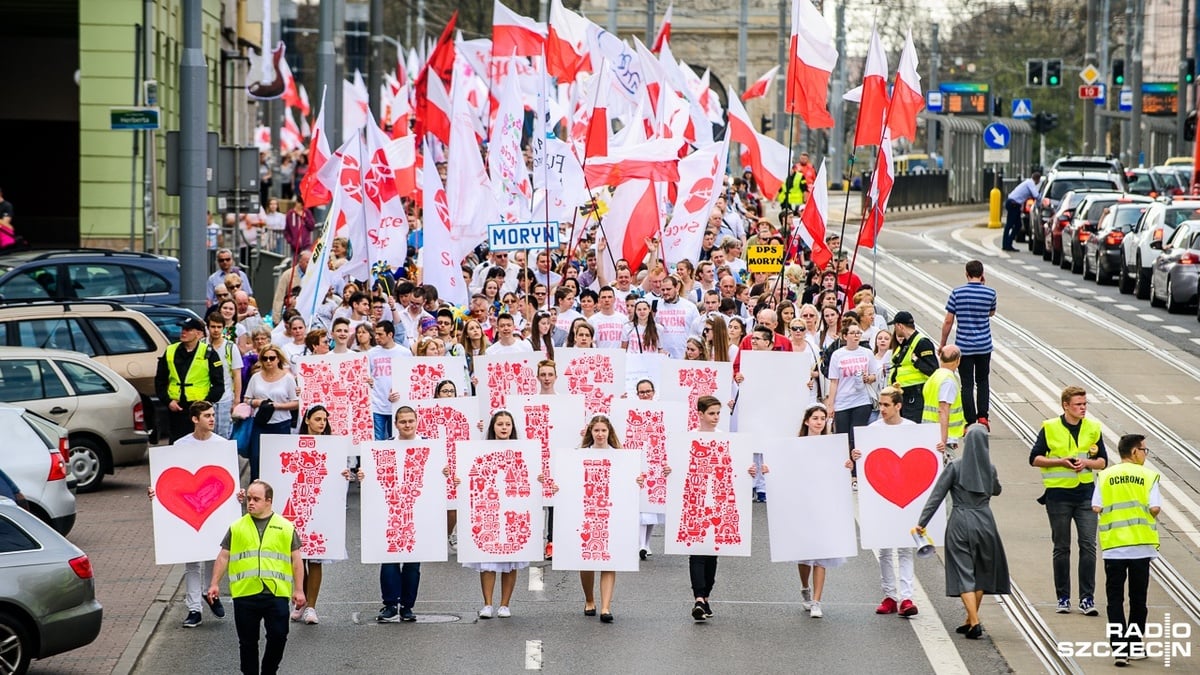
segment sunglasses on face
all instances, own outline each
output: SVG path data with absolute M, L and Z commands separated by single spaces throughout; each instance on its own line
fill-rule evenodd
M 221 257 L 217 259 L 220 262 L 231 262 L 233 258 L 229 257 Z
M 794 332 L 805 332 L 807 327 L 803 326 L 796 326 L 794 325 L 789 328 Z
M 260 359 L 264 362 L 274 362 L 278 360 L 278 357 L 273 355 L 269 355 L 271 356 L 265 356 Z

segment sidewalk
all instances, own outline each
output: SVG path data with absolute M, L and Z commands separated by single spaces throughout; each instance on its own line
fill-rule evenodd
M 95 572 L 96 595 L 103 607 L 103 624 L 99 637 L 86 647 L 32 663 L 29 673 L 125 673 L 129 672 L 180 583 L 183 566 L 155 566 L 150 504 L 145 494 L 150 481 L 148 464 L 117 468 L 115 475 L 106 478 L 99 492 L 77 495 L 77 523 L 68 538 L 88 555 Z

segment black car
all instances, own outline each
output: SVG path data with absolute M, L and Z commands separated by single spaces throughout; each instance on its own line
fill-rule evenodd
M 1127 235 L 1149 207 L 1149 203 L 1118 203 L 1108 208 L 1101 217 L 1094 231 L 1089 234 L 1083 250 L 1083 279 L 1094 279 L 1098 285 L 1110 284 L 1120 272 L 1123 238 Z
M 1101 216 L 1107 208 L 1118 203 L 1151 203 L 1152 198 L 1118 193 L 1088 193 L 1076 208 L 1073 216 L 1063 229 L 1061 235 L 1062 256 L 1060 266 L 1077 274 L 1082 273 L 1084 263 L 1083 246 L 1096 226 Z
M 134 251 L 115 251 L 100 249 L 75 249 L 44 251 L 21 251 L 0 256 L 0 301 L 8 301 L 101 299 L 122 302 L 146 302 L 175 305 L 180 303 L 180 262 L 175 258 Z
M 170 342 L 176 342 L 180 340 L 181 324 L 187 319 L 202 319 L 196 313 L 189 309 L 183 307 L 151 304 L 125 304 L 125 308 L 137 311 L 147 316 L 160 329 Z
M 1047 242 L 1055 246 L 1047 231 L 1063 197 L 1070 192 L 1091 191 L 1124 192 L 1123 174 L 1069 170 L 1051 171 L 1043 183 L 1037 202 L 1030 213 L 1030 231 L 1029 246 L 1032 253 L 1041 255 L 1048 260 L 1053 258 L 1057 265 L 1059 256 L 1052 256 L 1052 251 L 1047 251 Z

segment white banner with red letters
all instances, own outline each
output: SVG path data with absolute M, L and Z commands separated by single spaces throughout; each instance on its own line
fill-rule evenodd
M 553 448 L 568 448 L 578 446 L 588 418 L 584 413 L 584 400 L 582 396 L 568 395 L 555 395 L 547 396 L 537 395 L 533 396 L 511 396 L 508 401 L 509 409 L 514 415 L 519 437 L 538 443 L 540 453 L 535 475 L 551 476 L 551 453 Z M 547 484 L 542 486 L 544 504 L 554 504 L 552 492 Z
M 433 399 L 436 394 L 436 388 L 441 381 L 448 380 L 454 383 L 456 391 L 461 394 L 464 390 L 465 356 L 429 356 L 425 357 L 403 358 L 393 359 L 392 390 L 400 394 L 401 399 L 412 400 Z
M 373 439 L 373 422 L 371 414 L 368 358 L 366 354 L 355 353 L 337 354 L 330 353 L 322 355 L 310 355 L 297 357 L 297 371 L 300 388 L 300 418 L 311 406 L 319 404 L 327 409 L 332 434 L 350 436 L 354 444 Z
M 413 408 L 417 415 L 417 436 L 425 439 L 440 440 L 446 455 L 446 463 L 450 469 L 451 477 L 445 478 L 447 507 L 451 509 L 455 508 L 458 498 L 458 489 L 453 480 L 457 467 L 457 444 L 463 441 L 482 438 L 483 435 L 479 428 L 479 405 L 474 397 L 458 398 L 434 399 L 416 401 L 397 401 L 393 407 L 393 421 L 396 410 L 405 405 Z
M 556 448 L 553 454 L 554 482 L 558 489 L 555 495 L 554 546 L 553 570 L 637 571 L 639 543 L 638 530 L 639 518 L 636 495 L 638 491 L 637 479 L 640 469 L 637 454 L 622 450 L 581 448 Z
M 507 398 L 511 395 L 522 396 L 536 395 L 539 390 L 536 374 L 538 362 L 546 357 L 540 352 L 529 352 L 517 354 L 483 355 L 474 358 L 474 375 L 477 381 L 476 391 L 482 417 L 489 418 L 495 411 L 508 408 Z
M 625 391 L 625 352 L 619 349 L 586 349 L 561 347 L 555 350 L 555 361 L 558 373 L 557 388 L 558 393 L 574 394 L 583 396 L 587 418 L 597 414 L 610 415 L 613 400 Z
M 342 560 L 346 558 L 346 505 L 348 481 L 341 473 L 346 466 L 347 454 L 353 454 L 351 439 L 346 436 L 323 435 L 319 436 L 265 434 L 260 437 L 260 478 L 272 486 L 274 493 L 274 510 L 294 524 L 302 546 L 302 556 L 306 559 Z
M 534 441 L 516 441 L 471 441 L 458 444 L 458 474 L 461 478 L 458 526 L 458 560 L 463 563 L 504 562 L 529 562 L 543 560 L 543 514 L 541 492 L 537 479 L 541 450 Z
M 666 513 L 667 481 L 665 474 L 668 458 L 668 435 L 679 433 L 685 428 L 687 417 L 684 404 L 680 402 L 644 400 L 632 398 L 615 399 L 611 419 L 615 431 L 623 449 L 640 452 L 641 472 L 645 474 L 645 488 L 639 493 L 639 511 L 649 513 Z
M 748 473 L 754 451 L 761 447 L 757 436 L 745 434 L 711 433 L 681 433 L 672 435 L 668 447 L 671 472 L 667 479 L 666 521 L 664 535 L 666 554 L 746 556 L 751 555 L 751 500 L 752 480 Z
M 360 515 L 363 563 L 425 562 L 444 561 L 448 559 L 447 524 L 445 491 L 439 488 L 444 482 L 445 455 L 441 442 L 425 440 L 407 441 L 372 441 L 359 445 L 363 475 Z
M 708 395 L 715 396 L 722 404 L 724 410 L 717 427 L 722 431 L 728 431 L 730 422 L 727 403 L 732 399 L 732 364 L 727 362 L 695 361 L 685 361 L 677 359 L 665 359 L 661 364 L 659 375 L 659 399 L 666 401 L 681 401 L 686 404 L 688 417 L 687 431 L 695 431 L 699 425 L 699 414 L 696 408 L 698 398 Z

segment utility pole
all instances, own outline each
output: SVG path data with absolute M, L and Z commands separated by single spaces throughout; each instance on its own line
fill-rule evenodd
M 846 124 L 845 103 L 842 97 L 847 85 L 847 58 L 838 58 L 836 75 L 833 79 L 830 97 L 830 108 L 834 123 L 826 151 L 829 157 L 828 170 L 830 178 L 838 184 L 842 184 L 842 177 L 846 173 L 847 161 L 845 157 L 845 130 Z M 840 55 L 846 54 L 845 19 L 845 2 L 841 1 L 835 8 L 836 49 Z
M 334 31 L 334 1 L 328 0 L 319 5 L 319 41 L 317 53 L 317 69 L 319 88 L 324 93 L 326 109 L 331 113 L 339 100 L 335 94 L 340 88 L 340 83 L 336 79 L 333 37 Z M 324 116 L 326 138 L 331 139 L 331 146 L 335 148 L 341 145 L 335 141 L 340 134 L 340 127 L 336 124 L 333 114 Z M 337 136 L 333 135 L 336 129 Z
M 148 130 L 145 134 L 143 175 L 144 193 L 143 238 L 142 249 L 148 252 L 153 251 L 157 252 L 157 165 L 155 156 L 157 132 Z M 143 46 L 144 79 L 151 82 L 156 78 L 154 53 L 155 37 L 154 20 L 155 6 L 152 0 L 143 0 Z M 153 105 L 162 105 L 160 100 Z
M 381 98 L 382 76 L 383 40 L 383 0 L 370 0 L 369 9 L 369 44 L 368 85 L 369 106 L 374 119 L 378 122 L 380 118 L 382 105 Z
M 647 7 L 646 30 L 644 43 L 649 46 L 653 46 L 653 42 L 656 35 L 655 26 L 656 8 L 656 4 L 655 0 L 647 0 Z
M 1097 59 L 1096 48 L 1096 22 L 1098 11 L 1098 0 L 1088 0 L 1086 10 L 1086 28 L 1084 66 L 1095 63 Z M 1083 125 L 1081 149 L 1083 154 L 1089 154 L 1095 133 L 1096 104 L 1088 99 L 1079 101 L 1083 107 Z
M 615 36 L 618 34 L 618 23 L 617 19 L 618 13 L 618 0 L 608 0 L 607 15 L 607 31 L 611 34 Z
M 331 87 L 334 105 L 333 112 L 334 130 L 329 136 L 334 143 L 333 147 L 340 147 L 345 140 L 343 136 L 343 108 L 345 72 L 345 0 L 325 0 L 325 4 L 333 4 L 333 33 L 334 73 Z
M 776 76 L 775 88 L 776 92 L 776 106 L 774 127 L 776 139 L 781 143 L 785 142 L 785 127 L 783 123 L 786 118 L 786 79 L 790 66 L 788 62 L 788 51 L 790 40 L 790 3 L 786 0 L 778 0 L 779 22 L 778 51 L 778 61 L 782 66 Z
M 417 7 L 417 36 L 418 52 L 424 59 L 428 56 L 425 43 L 426 39 L 426 22 L 425 18 L 426 12 L 426 5 L 425 0 L 418 0 Z
M 931 27 L 931 52 L 928 91 L 937 91 L 940 86 L 939 78 L 940 60 L 939 35 L 939 25 L 935 22 Z M 931 155 L 937 148 L 937 133 L 938 123 L 934 120 L 928 120 L 927 127 L 927 150 Z M 942 154 L 944 163 L 949 161 L 948 153 L 943 149 Z M 947 164 L 946 169 L 953 168 Z
M 1119 100 L 1120 90 L 1113 91 L 1109 75 L 1110 63 L 1110 51 L 1109 40 L 1111 5 L 1111 0 L 1101 0 L 1101 14 L 1100 18 L 1098 68 L 1101 74 L 1101 81 L 1108 90 L 1106 94 L 1105 106 L 1106 110 L 1112 108 L 1114 99 Z M 1109 150 L 1108 136 L 1109 118 L 1105 116 L 1099 116 L 1096 125 L 1096 153 L 1107 155 Z
M 180 222 L 179 241 L 181 285 L 181 305 L 199 313 L 203 311 L 206 299 L 205 286 L 208 269 L 205 220 L 207 193 L 206 169 L 208 165 L 206 136 L 208 103 L 207 86 L 207 67 L 202 44 L 202 14 L 203 0 L 182 0 L 183 46 L 179 67 L 180 91 L 179 109 L 180 121 L 179 155 L 180 187 Z
M 738 61 L 737 65 L 738 87 L 738 95 L 745 91 L 747 86 L 747 77 L 746 73 L 747 67 L 748 20 L 749 8 L 748 9 L 749 0 L 740 0 L 738 23 Z
M 1142 94 L 1143 73 L 1142 72 L 1144 4 L 1144 0 L 1133 0 L 1134 10 L 1133 21 L 1131 25 L 1130 52 L 1130 58 L 1128 62 L 1131 66 L 1132 109 L 1130 117 L 1130 166 L 1141 166 L 1144 162 L 1144 154 L 1142 150 L 1142 137 L 1141 120 L 1143 99 Z
M 281 162 L 280 152 L 281 148 L 281 130 L 284 107 L 281 99 L 277 98 L 264 102 L 263 110 L 268 117 L 267 121 L 270 131 L 271 148 L 268 157 L 272 178 L 269 193 L 269 197 L 280 198 L 282 194 L 281 185 L 278 175 Z M 262 59 L 268 59 L 273 49 L 275 41 L 282 37 L 279 11 L 272 13 L 269 23 L 264 16 L 264 30 L 261 51 Z M 249 203 L 245 209 L 249 211 Z
M 1187 0 L 1181 0 L 1180 36 L 1179 49 L 1180 53 L 1179 62 L 1175 149 L 1172 155 L 1181 155 L 1185 154 L 1186 143 L 1184 139 L 1184 126 L 1187 114 L 1188 88 L 1187 78 L 1188 42 L 1189 33 L 1188 29 L 1189 11 Z

